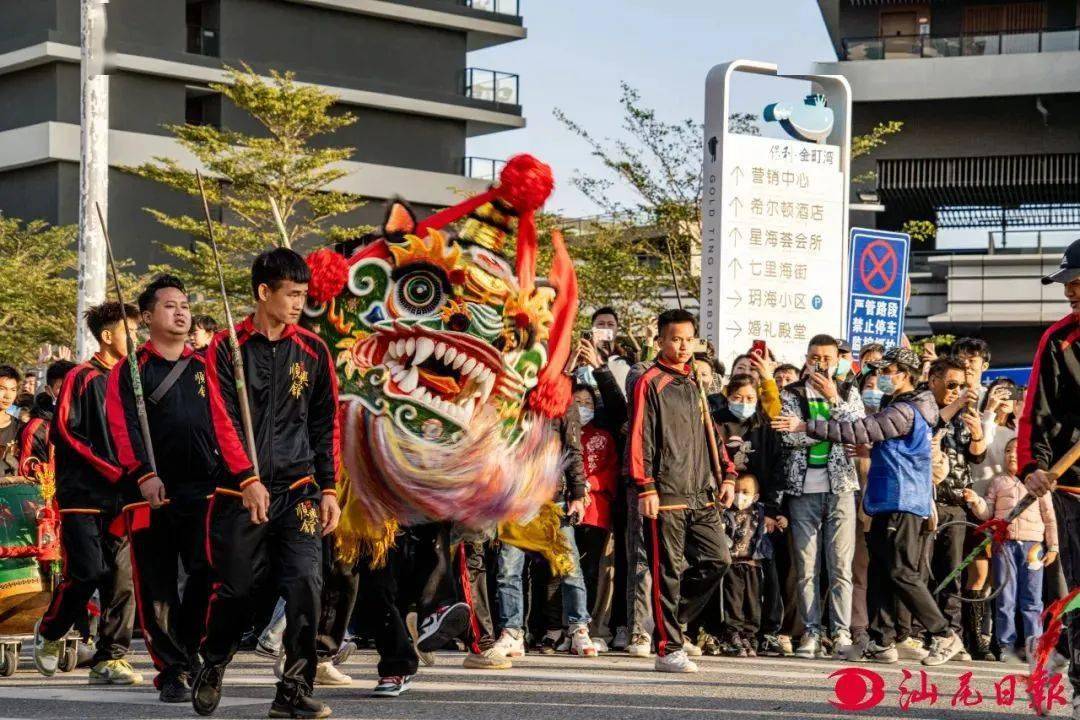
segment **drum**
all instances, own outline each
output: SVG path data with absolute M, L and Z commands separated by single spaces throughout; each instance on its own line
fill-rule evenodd
M 55 545 L 55 537 L 39 537 L 39 518 L 50 513 L 42 496 L 40 484 L 32 480 L 18 477 L 0 479 L 0 636 L 32 634 L 34 624 L 47 606 L 52 588 L 49 575 L 42 573 L 51 573 L 53 563 L 40 563 L 39 558 L 41 545 Z

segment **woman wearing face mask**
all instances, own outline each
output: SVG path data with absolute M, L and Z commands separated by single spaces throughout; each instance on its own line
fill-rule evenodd
M 750 353 L 738 356 L 732 364 L 732 379 L 737 375 L 748 375 L 754 378 L 756 392 L 762 409 L 769 418 L 779 417 L 781 409 L 779 389 L 774 378 L 774 374 L 777 364 L 772 357 L 771 352 L 768 352 L 769 357 L 762 357 L 754 349 Z
M 580 384 L 574 388 L 574 399 L 581 421 L 581 443 L 585 475 L 587 479 L 586 509 L 580 523 L 575 529 L 575 537 L 580 554 L 591 618 L 589 630 L 593 642 L 602 652 L 611 636 L 609 624 L 611 619 L 615 572 L 614 557 L 615 549 L 613 540 L 614 512 L 617 507 L 619 459 L 615 438 L 609 431 L 603 428 L 596 415 L 597 393 L 591 386 Z
M 859 383 L 863 404 L 867 413 L 873 413 L 878 412 L 881 408 L 885 394 L 879 385 L 880 376 L 877 371 L 872 369 L 868 372 L 860 376 Z
M 783 655 L 778 637 L 784 614 L 780 577 L 785 577 L 790 566 L 787 537 L 783 534 L 789 522 L 780 512 L 783 486 L 779 463 L 781 455 L 779 439 L 761 405 L 756 378 L 749 374 L 737 374 L 732 376 L 725 390 L 726 403 L 712 414 L 718 430 L 719 441 L 723 443 L 739 474 L 751 474 L 756 480 L 765 518 L 765 531 L 772 538 L 773 554 L 761 561 L 763 604 L 759 637 L 749 639 L 752 648 L 764 655 Z

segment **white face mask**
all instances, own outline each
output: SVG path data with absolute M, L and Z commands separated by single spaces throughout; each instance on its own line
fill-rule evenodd
M 582 426 L 589 424 L 594 418 L 595 413 L 593 408 L 581 405 L 578 405 L 578 409 L 580 420 Z
M 756 501 L 756 495 L 747 493 L 736 493 L 734 502 L 735 506 L 738 510 L 745 510 L 752 506 Z

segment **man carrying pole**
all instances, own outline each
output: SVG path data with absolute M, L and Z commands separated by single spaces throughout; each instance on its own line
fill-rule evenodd
M 162 703 L 190 702 L 189 684 L 204 624 L 209 588 L 205 543 L 205 517 L 209 495 L 224 476 L 211 428 L 204 362 L 186 343 L 192 321 L 185 286 L 179 279 L 165 274 L 154 279 L 138 297 L 138 306 L 151 338 L 135 353 L 138 376 L 131 375 L 132 355 L 128 356 L 108 378 L 106 409 L 111 439 L 124 473 L 126 523 L 131 544 L 134 585 L 139 608 L 139 619 L 148 651 L 159 674 L 155 681 Z M 187 574 L 182 594 L 178 591 L 178 559 Z M 146 414 L 149 438 L 140 431 L 140 401 Z
M 1080 318 L 1080 240 L 1074 240 L 1065 252 L 1058 271 L 1041 279 L 1043 284 L 1061 283 L 1072 312 L 1049 328 L 1042 337 L 1035 353 L 1025 406 L 1018 427 L 1018 449 L 1020 473 L 1028 490 L 1037 498 L 1053 490 L 1059 481 L 1062 486 L 1073 488 L 1080 486 L 1080 466 L 1073 464 L 1058 478 L 1051 469 L 1080 438 L 1080 417 L 1077 410 L 1080 399 Z M 1054 492 L 1053 502 L 1060 532 L 1060 565 L 1068 588 L 1080 587 L 1080 535 L 1068 532 L 1080 521 L 1080 502 L 1071 492 Z M 1080 691 L 1080 622 L 1074 619 L 1069 625 L 1068 644 L 1063 633 L 1057 652 L 1050 657 L 1050 674 L 1062 670 L 1072 650 L 1069 665 L 1069 678 L 1075 690 Z M 1073 698 L 1073 718 L 1080 718 L 1080 692 Z M 1035 656 L 1028 644 L 1028 657 Z
M 125 537 L 117 537 L 108 531 L 120 508 L 120 493 L 117 486 L 123 471 L 116 461 L 108 437 L 104 409 L 107 374 L 128 352 L 129 334 L 133 333 L 138 319 L 135 309 L 117 302 L 107 302 L 89 309 L 84 319 L 100 350 L 68 373 L 61 388 L 49 434 L 55 449 L 56 498 L 62 519 L 63 578 L 35 632 L 34 659 L 38 671 L 47 676 L 55 675 L 65 636 L 78 620 L 85 617 L 88 602 L 97 590 L 102 612 L 93 667 L 89 679 L 92 684 L 135 684 L 142 681 L 124 658 L 130 645 L 135 609 L 128 544 Z
M 329 716 L 331 709 L 311 697 L 316 667 L 316 629 L 319 618 L 322 536 L 335 530 L 340 514 L 334 489 L 339 457 L 336 377 L 331 354 L 322 339 L 298 326 L 311 273 L 304 259 L 290 249 L 280 248 L 262 253 L 254 262 L 251 279 L 256 311 L 235 328 L 235 347 L 227 331 L 216 335 L 207 352 L 207 389 L 210 399 L 212 427 L 226 465 L 226 479 L 213 496 L 208 513 L 208 543 L 214 580 L 201 654 L 204 662 L 193 687 L 193 708 L 202 715 L 212 714 L 219 703 L 224 672 L 249 621 L 252 595 L 270 576 L 272 563 L 278 567 L 276 591 L 286 600 L 285 665 L 269 717 L 318 718 Z M 206 212 L 212 242 L 213 227 Z

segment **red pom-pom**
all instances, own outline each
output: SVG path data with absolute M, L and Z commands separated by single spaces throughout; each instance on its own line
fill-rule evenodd
M 520 214 L 538 210 L 552 193 L 554 186 L 554 180 L 550 167 L 529 154 L 522 154 L 512 157 L 500 173 L 500 184 L 497 190 L 498 195 L 512 206 Z
M 308 295 L 319 304 L 325 303 L 335 297 L 341 292 L 348 280 L 349 266 L 344 257 L 328 248 L 322 248 L 308 255 L 306 261 L 311 271 L 311 278 L 308 289 Z
M 514 318 L 517 329 L 525 329 L 529 327 L 531 323 L 531 319 L 527 312 L 517 312 Z

